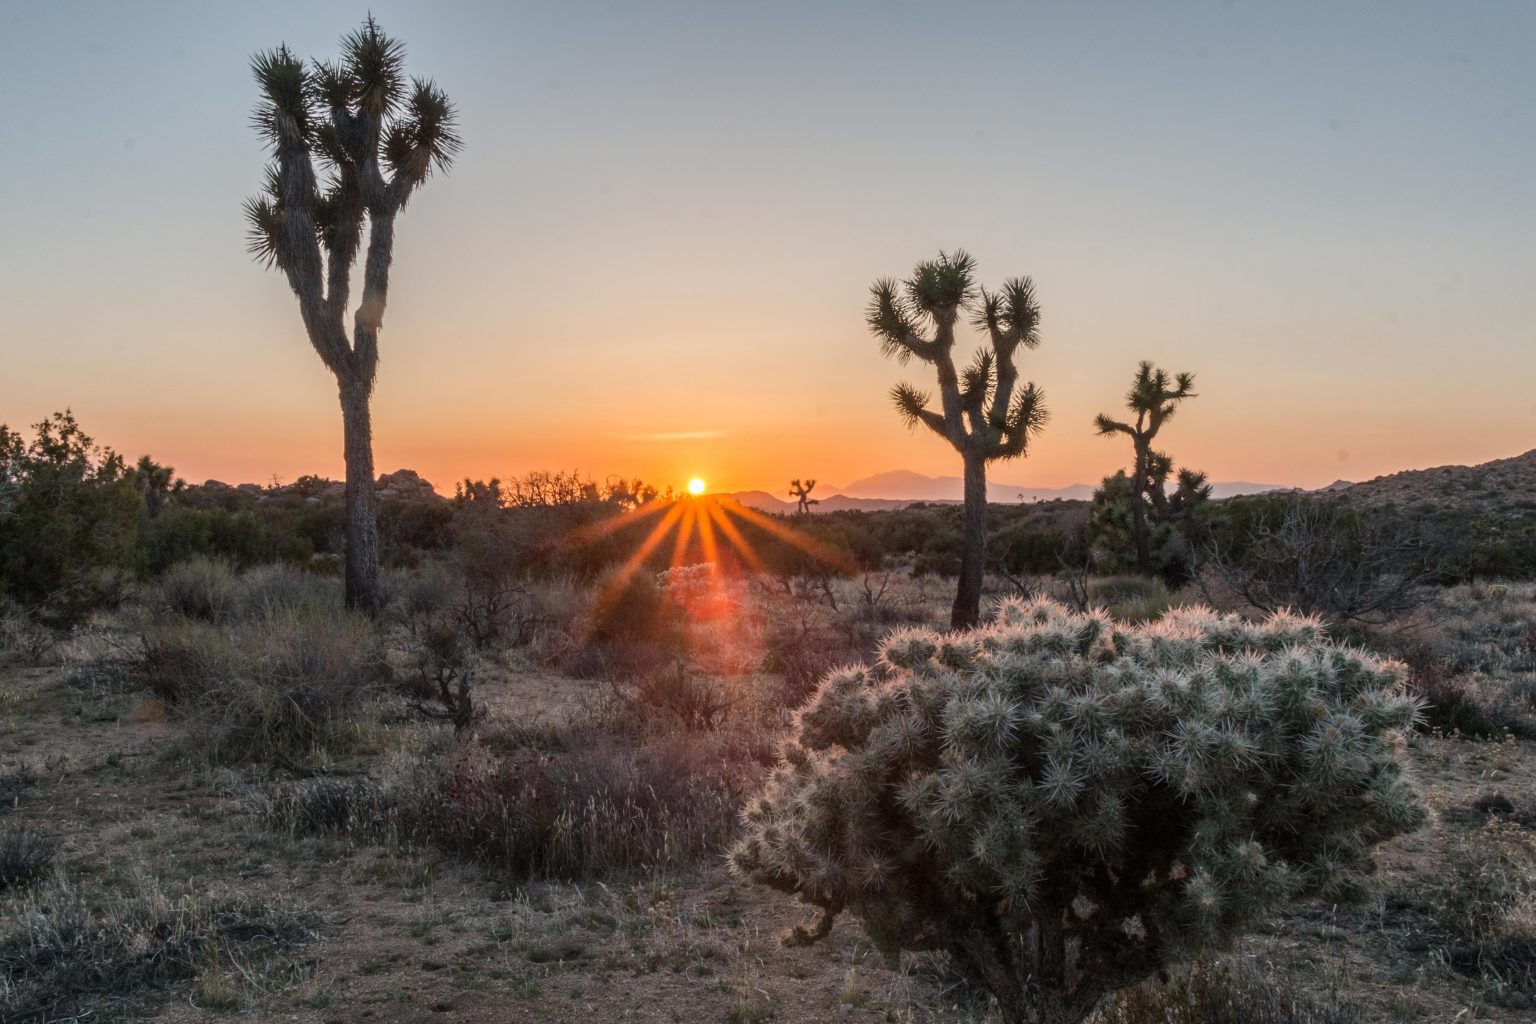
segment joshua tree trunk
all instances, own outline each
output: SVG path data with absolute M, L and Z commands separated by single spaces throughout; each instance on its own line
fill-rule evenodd
M 379 554 L 377 528 L 377 500 L 374 483 L 370 404 L 370 389 L 364 384 L 347 380 L 340 387 L 344 434 L 346 520 L 345 529 L 345 592 L 348 606 L 373 615 L 381 609 L 382 601 L 378 580 Z
M 986 458 L 982 456 L 967 454 L 964 461 L 963 548 L 957 594 L 952 610 L 951 629 L 969 629 L 978 624 L 986 549 L 987 527 Z
M 1137 571 L 1146 576 L 1150 571 L 1150 555 L 1147 531 L 1145 501 L 1149 486 L 1148 478 L 1149 468 L 1149 441 L 1138 440 L 1136 444 L 1133 490 L 1133 529 L 1137 560 Z

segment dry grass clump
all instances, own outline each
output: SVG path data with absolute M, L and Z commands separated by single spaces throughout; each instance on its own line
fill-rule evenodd
M 199 557 L 170 566 L 155 582 L 152 602 L 158 609 L 175 616 L 210 622 L 224 621 L 236 613 L 242 594 L 242 589 L 231 564 L 221 560 Z
M 1120 993 L 1091 1019 L 1094 1024 L 1353 1024 L 1363 1019 L 1358 1009 L 1331 998 L 1324 999 L 1274 983 L 1251 965 L 1221 962 L 1198 964 L 1176 972 L 1164 981 L 1150 981 Z
M 186 604 L 199 611 L 198 616 L 160 615 L 143 626 L 139 678 L 183 720 L 190 747 L 215 763 L 255 761 L 280 764 L 299 762 L 320 751 L 344 748 L 356 734 L 355 718 L 359 706 L 381 679 L 384 665 L 380 640 L 369 619 L 341 610 L 339 598 L 300 573 L 273 567 L 239 577 L 228 601 Z M 186 575 L 216 579 L 219 571 L 210 563 Z
M 429 845 L 515 878 L 577 879 L 679 867 L 717 856 L 735 835 L 738 811 L 748 782 L 722 771 L 719 755 L 690 735 L 636 744 L 614 735 L 592 734 L 575 743 L 568 735 L 541 756 L 526 747 L 500 754 L 479 743 L 461 743 L 437 760 L 415 764 L 381 778 L 365 780 L 316 779 L 280 787 L 263 798 L 262 812 L 273 826 L 296 834 L 325 833 L 351 836 L 364 841 Z
M 62 642 L 65 635 L 42 623 L 35 614 L 9 601 L 0 600 L 0 655 L 10 655 L 25 664 L 35 665 L 44 663 Z
M 1410 668 L 1409 686 L 1427 701 L 1426 720 L 1431 727 L 1465 736 L 1499 738 L 1507 735 L 1536 739 L 1536 585 L 1492 584 L 1449 587 L 1437 593 L 1431 614 L 1432 628 L 1397 652 Z
M 102 897 L 62 883 L 33 888 L 0 904 L 0 1020 L 19 1024 L 84 1018 L 106 1019 L 141 1008 L 155 997 L 214 970 L 271 981 L 298 974 L 299 966 L 286 951 L 314 937 L 312 918 L 300 908 L 244 896 L 167 892 L 153 882 L 141 882 L 124 895 Z
M 40 879 L 48 872 L 56 852 L 54 845 L 24 827 L 0 827 L 0 892 L 22 888 Z
M 1437 890 L 1433 913 L 1446 938 L 1440 956 L 1453 971 L 1480 982 L 1488 999 L 1510 1008 L 1536 1008 L 1536 833 L 1509 822 L 1491 820 L 1473 836 L 1459 839 L 1451 852 L 1452 876 Z
M 262 798 L 260 810 L 273 826 L 295 834 L 330 833 L 370 842 L 428 845 L 515 878 L 578 879 L 680 867 L 717 857 L 737 834 L 739 807 L 774 763 L 776 727 L 742 689 L 685 675 L 670 682 L 617 687 L 609 699 L 591 705 L 573 721 L 536 726 L 490 721 L 476 735 L 423 760 L 399 759 L 374 778 L 358 780 L 316 779 L 275 788 Z M 636 695 L 665 693 L 676 699 L 647 700 Z

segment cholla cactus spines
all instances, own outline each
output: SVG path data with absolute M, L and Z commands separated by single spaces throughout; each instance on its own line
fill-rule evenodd
M 1401 733 L 1415 724 L 1419 706 L 1399 691 L 1401 666 L 1330 642 L 1316 620 L 1281 614 L 1256 624 L 1201 608 L 1180 609 L 1135 628 L 1038 599 L 1004 602 L 992 624 L 960 635 L 898 629 L 883 643 L 877 664 L 836 669 L 799 715 L 781 765 L 745 814 L 745 835 L 731 855 L 736 871 L 821 909 L 820 924 L 796 932 L 802 942 L 822 937 L 842 910 L 851 911 L 888 955 L 904 950 L 945 950 L 964 974 L 993 993 L 1008 1020 L 1077 1021 L 1104 995 L 1154 973 L 1173 960 L 1226 944 L 1253 919 L 1290 900 L 1313 896 L 1340 899 L 1360 890 L 1374 845 L 1417 827 L 1425 816 L 1401 762 Z

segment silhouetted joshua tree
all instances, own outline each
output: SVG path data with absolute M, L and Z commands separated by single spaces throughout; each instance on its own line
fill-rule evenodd
M 346 473 L 346 600 L 350 606 L 374 612 L 382 605 L 378 574 L 377 502 L 374 490 L 370 409 L 393 250 L 395 218 L 433 170 L 446 171 L 460 146 L 454 107 L 433 81 L 405 77 L 403 44 L 387 36 L 370 16 L 362 28 L 342 40 L 343 57 L 335 63 L 301 61 L 286 46 L 256 54 L 251 67 L 263 94 L 252 121 L 274 155 L 262 193 L 246 201 L 251 253 L 283 271 L 296 296 L 309 341 L 338 381 L 343 418 Z M 368 240 L 360 298 L 349 335 L 345 322 L 353 268 L 363 243 L 365 220 Z
M 813 479 L 807 479 L 804 483 L 799 479 L 793 479 L 790 486 L 790 495 L 796 498 L 798 503 L 797 514 L 808 514 L 811 506 L 820 503 L 818 499 L 809 498 L 809 494 L 813 491 L 817 481 Z
M 1102 437 L 1122 432 L 1132 438 L 1135 456 L 1131 477 L 1133 517 L 1133 536 L 1135 541 L 1137 570 L 1145 575 L 1152 572 L 1146 507 L 1158 497 L 1154 492 L 1154 477 L 1159 481 L 1158 492 L 1172 465 L 1170 457 L 1153 451 L 1151 445 L 1159 430 L 1175 414 L 1179 402 L 1195 396 L 1193 373 L 1179 373 L 1170 378 L 1165 370 L 1155 369 L 1151 361 L 1141 361 L 1132 387 L 1127 394 L 1126 405 L 1136 416 L 1134 424 L 1115 420 L 1104 414 L 1095 417 L 1095 428 Z M 1203 478 L 1191 481 L 1191 486 L 1204 486 Z
M 975 259 L 961 250 L 919 263 L 905 283 L 887 279 L 874 283 L 866 320 L 882 344 L 882 352 L 904 364 L 913 356 L 935 367 L 939 389 L 940 409 L 928 409 L 929 395 L 903 382 L 891 391 L 897 408 L 910 425 L 921 423 L 949 442 L 961 455 L 964 467 L 963 549 L 958 589 L 952 612 L 952 629 L 970 628 L 978 622 L 986 541 L 986 463 L 1025 455 L 1029 440 L 1047 421 L 1042 392 L 1032 382 L 1020 387 L 1014 359 L 1019 348 L 1037 348 L 1040 313 L 1030 277 L 1010 279 L 995 293 L 974 285 Z M 980 349 L 964 372 L 957 372 L 952 356 L 956 324 L 962 311 L 970 313 L 972 325 L 988 335 L 991 347 Z

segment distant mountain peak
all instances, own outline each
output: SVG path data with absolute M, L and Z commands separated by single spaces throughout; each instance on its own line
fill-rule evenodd
M 841 489 L 841 493 L 851 498 L 916 501 L 962 501 L 964 492 L 963 478 L 959 476 L 930 477 L 907 469 L 895 469 L 876 474 L 854 481 Z M 1012 503 L 1054 500 L 1090 500 L 1098 484 L 1082 483 L 1059 488 L 988 480 L 988 501 L 994 503 Z M 1285 489 L 1284 485 L 1234 481 L 1213 483 L 1213 496 L 1219 498 Z

